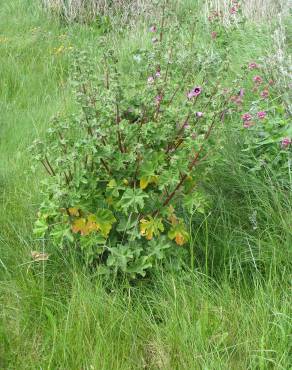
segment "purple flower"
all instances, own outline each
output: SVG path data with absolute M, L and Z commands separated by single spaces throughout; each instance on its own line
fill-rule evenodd
M 242 87 L 239 92 L 239 96 L 242 97 L 244 96 L 244 90 Z
M 290 146 L 292 143 L 292 139 L 287 137 L 285 139 L 284 137 L 281 141 L 281 144 L 282 148 L 286 148 Z
M 242 120 L 245 122 L 250 122 L 252 118 L 251 114 L 247 113 L 246 113 L 242 115 Z
M 201 118 L 203 116 L 203 112 L 196 112 L 196 116 L 199 118 Z
M 149 76 L 147 80 L 148 84 L 153 84 L 154 83 L 154 79 L 153 76 Z
M 200 95 L 202 91 L 201 87 L 200 86 L 196 86 L 198 87 L 195 87 L 187 93 L 188 100 L 189 99 L 193 99 L 191 98 L 196 97 Z
M 155 104 L 158 105 L 160 104 L 163 98 L 162 95 L 159 95 L 155 97 Z
M 261 97 L 265 99 L 266 97 L 267 99 L 269 95 L 269 91 L 266 89 L 262 91 L 260 95 Z
M 266 112 L 265 111 L 261 111 L 257 113 L 258 118 L 260 119 L 264 119 L 266 116 Z
M 201 87 L 198 86 L 196 87 L 192 90 L 194 95 L 195 96 L 196 96 L 200 95 L 202 91 Z
M 150 32 L 155 33 L 157 31 L 157 27 L 154 25 L 152 25 L 149 29 Z
M 161 75 L 160 71 L 157 71 L 155 74 L 155 75 L 157 78 L 161 77 Z

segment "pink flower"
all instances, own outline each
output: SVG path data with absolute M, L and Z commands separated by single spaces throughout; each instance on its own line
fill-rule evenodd
M 147 80 L 148 84 L 153 84 L 154 83 L 154 79 L 153 76 L 149 76 Z
M 281 144 L 282 148 L 286 148 L 290 146 L 292 143 L 292 139 L 287 137 L 285 139 L 284 137 L 281 141 Z
M 251 114 L 247 113 L 246 113 L 242 115 L 242 120 L 245 122 L 250 122 L 252 118 Z
M 257 69 L 259 67 L 257 63 L 254 62 L 250 62 L 252 63 L 249 63 L 248 67 L 250 70 Z
M 237 13 L 237 9 L 234 5 L 233 7 L 231 7 L 229 11 L 230 11 L 231 14 L 236 14 Z
M 264 119 L 266 116 L 266 112 L 265 111 L 261 111 L 257 113 L 258 118 L 260 119 Z
M 155 74 L 155 75 L 157 78 L 161 77 L 161 75 L 160 71 L 157 71 Z
M 266 89 L 262 91 L 260 95 L 262 98 L 268 98 L 269 96 L 269 91 Z
M 250 128 L 254 123 L 250 121 L 246 121 L 243 123 L 243 127 L 246 128 Z
M 203 116 L 203 112 L 196 112 L 196 116 L 199 118 L 201 118 Z
M 239 106 L 240 105 L 243 103 L 242 97 L 239 95 L 235 95 L 237 96 L 231 96 L 230 100 L 234 103 Z
M 216 39 L 217 37 L 217 32 L 213 31 L 212 33 L 211 31 L 211 37 L 212 39 Z
M 150 32 L 155 33 L 157 31 L 157 27 L 154 25 L 152 25 L 149 29 Z
M 253 80 L 255 83 L 260 84 L 263 82 L 263 79 L 259 76 L 258 75 L 254 77 Z
M 191 98 L 196 97 L 200 95 L 202 91 L 202 88 L 200 86 L 196 86 L 198 87 L 195 87 L 187 93 L 188 100 L 189 99 L 193 99 Z

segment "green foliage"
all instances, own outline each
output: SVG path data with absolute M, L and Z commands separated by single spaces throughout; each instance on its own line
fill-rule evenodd
M 54 234 L 43 242 L 30 233 L 40 200 L 40 181 L 44 176 L 25 149 L 35 135 L 41 136 L 50 116 L 59 110 L 63 112 L 72 109 L 71 94 L 67 93 L 67 49 L 55 56 L 54 50 L 59 48 L 65 33 L 73 48 L 90 46 L 91 54 L 101 53 L 93 27 L 73 24 L 63 27 L 41 13 L 38 0 L 13 0 L 0 2 L 0 47 L 1 69 L 0 104 L 1 108 L 0 173 L 0 313 L 0 369 L 194 369 L 291 369 L 291 216 L 292 200 L 291 193 L 274 182 L 273 175 L 278 171 L 274 165 L 269 179 L 247 170 L 247 159 L 251 169 L 256 164 L 255 149 L 241 152 L 242 144 L 258 138 L 250 129 L 241 129 L 241 115 L 249 110 L 249 104 L 226 120 L 225 130 L 216 131 L 208 140 L 216 139 L 220 151 L 213 151 L 204 166 L 197 166 L 198 173 L 193 180 L 186 179 L 184 185 L 194 189 L 179 205 L 190 209 L 182 212 L 169 208 L 163 217 L 164 235 L 149 241 L 141 235 L 136 215 L 128 214 L 118 220 L 116 212 L 101 203 L 99 194 L 94 209 L 89 210 L 92 200 L 76 196 L 68 210 L 56 208 L 55 199 L 62 199 L 57 186 L 52 187 L 52 202 L 46 200 L 48 211 L 38 218 L 39 235 L 48 235 L 54 218 L 61 212 L 70 224 L 54 224 Z M 106 273 L 117 270 L 117 264 L 109 268 L 102 260 L 93 262 L 99 252 L 105 260 L 110 252 L 105 248 L 124 248 L 124 242 L 115 242 L 112 238 L 117 231 L 127 240 L 133 237 L 133 243 L 127 243 L 127 250 L 117 251 L 133 257 L 126 267 L 127 274 L 132 274 L 131 270 L 148 272 L 150 268 L 143 269 L 149 263 L 160 268 L 160 262 L 179 252 L 193 251 L 192 261 L 186 260 L 194 272 L 178 270 L 178 258 L 171 259 L 172 272 L 151 270 L 151 278 L 128 283 L 127 279 L 95 278 L 95 271 Z M 210 42 L 200 2 L 185 0 L 177 2 L 179 12 L 174 16 L 194 25 L 194 56 L 190 59 L 189 67 L 199 69 L 206 64 L 215 74 L 225 52 L 214 40 Z M 133 72 L 140 60 L 144 63 L 150 40 L 145 36 L 143 21 L 128 29 L 113 28 L 105 47 L 117 50 L 122 80 L 133 79 Z M 230 69 L 221 82 L 228 87 L 240 65 L 263 56 L 272 35 L 257 24 L 234 29 L 229 40 L 232 44 L 229 51 Z M 87 219 L 100 210 L 111 210 L 115 218 L 106 243 L 98 230 L 85 236 L 72 232 L 72 223 L 79 218 Z M 176 246 L 167 235 L 173 224 L 182 217 L 190 234 L 189 245 Z M 155 186 L 161 187 L 172 177 L 173 187 L 178 183 L 175 168 L 163 172 L 157 185 L 146 168 L 142 176 L 149 176 L 151 180 L 143 190 L 145 194 Z M 118 199 L 123 193 L 118 182 L 109 180 L 104 191 L 107 198 Z M 180 58 L 189 52 L 191 44 L 185 47 L 189 34 L 182 24 L 179 30 Z M 133 261 L 140 246 L 135 240 L 134 228 L 139 236 L 146 241 L 142 252 L 144 261 Z M 126 113 L 134 120 L 139 109 L 132 90 L 132 111 Z M 93 269 L 82 268 L 81 253 L 86 256 Z M 84 177 L 76 187 L 94 186 L 95 177 L 87 186 Z M 289 89 L 283 84 L 280 95 L 289 98 Z M 99 72 L 105 64 L 98 59 L 93 69 Z M 199 74 L 193 73 L 194 82 L 201 81 Z M 193 13 L 181 10 L 187 4 Z M 34 165 L 36 171 L 29 173 L 30 163 Z M 210 159 L 220 158 L 212 167 Z M 53 164 L 54 152 L 47 157 Z M 77 129 L 73 141 L 80 136 Z M 282 150 L 278 142 L 273 147 Z M 130 184 L 124 178 L 122 184 Z M 277 92 L 279 79 L 276 75 Z M 205 210 L 204 218 L 199 214 Z
M 45 142 L 36 141 L 33 146 L 35 158 L 41 162 L 49 177 L 45 182 L 43 189 L 44 198 L 35 230 L 39 237 L 47 238 L 57 247 L 66 248 L 73 244 L 82 251 L 87 262 L 103 264 L 111 271 L 144 275 L 158 258 L 158 254 L 151 254 L 148 244 L 153 238 L 159 247 L 162 235 L 167 236 L 172 249 L 188 244 L 189 236 L 182 213 L 190 216 L 195 212 L 204 213 L 205 197 L 202 187 L 204 175 L 212 166 L 211 148 L 215 153 L 219 140 L 215 136 L 218 124 L 223 122 L 228 110 L 228 98 L 219 82 L 223 79 L 228 69 L 227 64 L 218 65 L 215 77 L 213 62 L 202 67 L 200 52 L 193 47 L 181 54 L 181 36 L 177 32 L 180 23 L 173 23 L 165 16 L 160 28 L 155 27 L 149 38 L 154 35 L 153 45 L 139 54 L 142 62 L 131 71 L 132 79 L 125 79 L 120 70 L 119 61 L 113 50 L 107 50 L 104 54 L 101 72 L 97 73 L 86 52 L 76 52 L 73 57 L 72 82 L 81 111 L 71 116 L 59 115 L 53 119 Z M 191 34 L 192 28 L 185 30 Z M 198 61 L 190 65 L 190 60 Z M 169 219 L 170 206 L 172 215 Z
M 278 83 L 275 79 L 275 73 L 263 64 L 253 63 L 248 66 L 243 66 L 243 72 L 241 84 L 238 91 L 242 91 L 242 97 L 238 96 L 234 96 L 231 98 L 237 107 L 234 112 L 237 116 L 243 123 L 242 134 L 244 147 L 243 148 L 244 152 L 248 153 L 247 166 L 253 171 L 260 173 L 273 173 L 274 178 L 285 186 L 290 186 L 291 178 L 290 170 L 292 158 L 292 133 L 291 114 L 288 108 L 287 103 Z M 239 111 L 242 117 L 238 117 Z M 288 85 L 285 89 L 289 89 Z

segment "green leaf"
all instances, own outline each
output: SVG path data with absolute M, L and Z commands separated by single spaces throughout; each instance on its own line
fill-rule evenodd
M 129 261 L 133 260 L 134 256 L 134 255 L 133 251 L 127 246 L 119 245 L 116 247 L 109 248 L 110 254 L 107 260 L 107 266 L 112 267 L 119 268 L 124 272 L 126 272 Z
M 33 233 L 39 237 L 44 237 L 47 230 L 48 230 L 48 226 L 47 222 L 45 218 L 41 218 L 36 221 L 34 226 Z
M 147 247 L 147 251 L 149 256 L 159 260 L 162 260 L 164 257 L 165 259 L 165 251 L 170 248 L 171 248 L 171 243 L 167 242 L 164 237 L 161 238 L 149 241 Z
M 116 221 L 116 219 L 111 211 L 107 209 L 98 209 L 96 213 L 95 214 L 95 221 L 98 226 L 99 226 L 101 233 L 104 237 L 107 237 L 112 227 L 112 226 Z
M 127 189 L 124 193 L 121 199 L 118 204 L 119 206 L 125 213 L 129 211 L 132 212 L 138 213 L 144 206 L 144 199 L 148 198 L 148 195 L 144 193 L 141 189 Z

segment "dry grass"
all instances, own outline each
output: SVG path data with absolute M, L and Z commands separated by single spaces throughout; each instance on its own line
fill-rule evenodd
M 274 19 L 278 14 L 288 14 L 289 10 L 292 6 L 292 0 L 244 0 L 239 2 L 240 3 L 244 16 L 256 22 L 261 22 Z M 205 5 L 206 14 L 210 14 L 210 8 L 218 11 L 221 10 L 224 16 L 224 23 L 229 26 L 230 22 L 230 14 L 231 0 L 206 0 Z
M 42 0 L 44 7 L 54 14 L 63 17 L 67 22 L 78 21 L 86 22 L 95 18 L 99 15 L 107 15 L 112 16 L 118 13 L 120 16 L 121 23 L 128 23 L 131 19 L 139 17 L 144 17 L 151 14 L 153 9 L 152 5 L 152 1 L 148 0 L 72 0 Z

